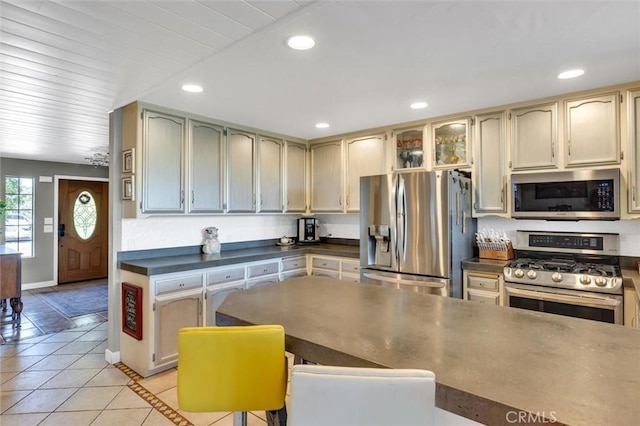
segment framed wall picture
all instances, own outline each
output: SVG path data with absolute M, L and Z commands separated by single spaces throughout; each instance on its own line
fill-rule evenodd
M 134 176 L 122 177 L 122 200 L 128 200 L 135 201 L 135 193 Z
M 122 152 L 122 173 L 134 173 L 135 163 L 135 149 L 131 148 Z
M 128 283 L 122 281 L 122 331 L 127 334 L 138 340 L 142 340 L 143 336 L 143 315 L 142 294 L 143 289 Z

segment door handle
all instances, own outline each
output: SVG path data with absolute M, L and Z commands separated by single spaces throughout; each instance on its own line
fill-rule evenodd
M 58 236 L 60 237 L 64 237 L 65 235 L 65 224 L 59 224 L 58 227 Z

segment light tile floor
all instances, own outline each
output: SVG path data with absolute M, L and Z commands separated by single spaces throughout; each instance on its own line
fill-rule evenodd
M 232 426 L 232 413 L 183 413 L 178 409 L 176 388 L 177 372 L 175 368 L 144 379 L 126 374 L 119 368 L 105 361 L 107 322 L 87 326 L 11 342 L 0 345 L 0 422 L 1 426 L 60 425 L 68 426 L 99 425 L 137 426 L 144 425 L 161 426 L 179 424 L 184 426 L 193 425 Z M 249 426 L 266 426 L 266 420 L 263 411 L 247 415 Z

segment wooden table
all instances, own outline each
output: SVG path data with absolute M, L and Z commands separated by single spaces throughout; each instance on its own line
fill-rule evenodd
M 12 320 L 19 328 L 21 323 L 21 313 L 23 308 L 23 304 L 21 300 L 21 253 L 4 246 L 0 246 L 0 305 L 3 312 L 7 311 L 7 298 L 12 309 Z
M 287 350 L 307 360 L 327 365 L 370 366 L 393 368 L 423 368 L 436 373 L 436 406 L 485 424 L 511 424 L 520 416 L 533 420 L 575 425 L 636 425 L 640 416 L 640 332 L 616 325 L 498 306 L 491 306 L 465 301 L 319 277 L 304 277 L 234 293 L 229 296 L 217 311 L 217 324 L 222 325 L 281 324 L 285 329 Z

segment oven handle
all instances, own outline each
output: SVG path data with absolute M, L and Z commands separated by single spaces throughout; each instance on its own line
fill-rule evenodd
M 577 297 L 556 293 L 544 292 L 533 290 L 524 290 L 506 285 L 505 289 L 509 295 L 519 296 L 549 301 L 570 303 L 584 306 L 605 307 L 610 307 L 615 308 L 621 305 L 621 302 L 617 300 L 604 297 L 603 298 L 587 297 Z
M 397 279 L 395 278 L 382 276 L 382 275 L 367 273 L 363 273 L 363 276 L 370 279 L 386 282 L 397 284 L 417 286 L 437 288 L 444 288 L 447 284 L 440 282 L 426 281 Z

